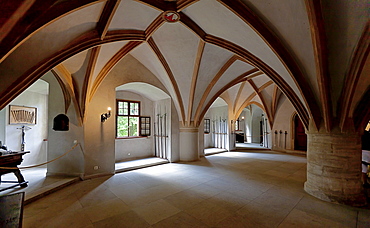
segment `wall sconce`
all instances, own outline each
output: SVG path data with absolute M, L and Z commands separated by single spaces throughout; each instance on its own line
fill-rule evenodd
M 105 122 L 111 115 L 111 107 L 108 107 L 108 112 L 106 113 L 101 114 L 101 122 Z
M 244 120 L 244 116 L 242 116 L 242 120 Z

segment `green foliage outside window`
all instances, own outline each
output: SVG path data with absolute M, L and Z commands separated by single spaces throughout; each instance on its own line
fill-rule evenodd
M 124 101 L 118 100 L 117 103 L 117 137 L 126 137 L 139 136 L 139 127 L 140 103 L 138 102 L 128 101 Z

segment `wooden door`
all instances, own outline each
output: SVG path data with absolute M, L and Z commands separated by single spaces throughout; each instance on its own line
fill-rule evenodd
M 307 149 L 307 136 L 305 132 L 305 129 L 301 121 L 298 116 L 299 115 L 296 115 L 294 121 L 295 127 L 294 148 L 296 150 L 301 150 L 306 151 Z

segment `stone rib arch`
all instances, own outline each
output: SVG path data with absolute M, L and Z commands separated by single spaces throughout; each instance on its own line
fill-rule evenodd
M 123 40 L 140 41 L 144 41 L 149 39 L 151 35 L 163 22 L 158 16 L 157 18 L 147 29 L 147 31 L 128 30 L 108 31 L 102 40 L 102 34 L 95 30 L 83 35 L 74 42 L 71 42 L 70 46 L 74 46 L 71 51 L 66 51 L 70 57 L 74 53 L 71 52 L 77 53 L 82 50 L 106 43 Z M 239 47 L 231 43 L 222 44 L 224 40 L 207 34 L 198 26 L 192 21 L 184 16 L 181 22 L 188 26 L 193 31 L 202 39 L 206 42 L 217 45 L 222 48 L 229 50 L 241 56 L 248 62 L 252 62 L 254 66 L 266 71 L 271 78 L 271 74 L 275 75 L 275 83 L 277 83 L 279 87 L 283 87 L 282 90 L 287 94 L 289 99 L 295 104 L 295 108 L 305 117 L 305 124 L 308 124 L 309 114 L 298 97 L 294 97 L 294 91 L 289 91 L 289 87 L 272 69 L 262 69 L 268 65 L 261 63 L 256 63 L 256 58 L 252 56 L 244 50 L 241 52 L 237 50 Z M 269 34 L 268 28 L 261 27 L 260 20 L 255 16 L 246 19 L 244 14 L 240 11 L 235 10 L 233 3 L 226 1 L 220 1 L 221 3 L 234 10 L 232 11 L 240 16 L 249 25 L 256 23 L 253 27 L 265 31 L 265 33 L 259 32 L 261 36 Z M 28 77 L 33 78 L 39 77 L 43 71 L 48 71 L 47 63 L 39 63 L 40 67 L 45 68 L 40 70 L 38 65 L 29 71 L 19 80 L 14 85 L 21 81 L 26 88 L 27 86 Z M 62 51 L 46 60 L 52 67 L 67 58 L 67 57 L 56 60 L 56 56 L 63 55 Z M 156 1 L 141 1 L 147 4 L 163 10 L 169 5 L 156 3 Z M 185 108 L 181 106 L 182 100 L 178 98 L 181 115 L 185 119 L 186 113 Z M 181 2 L 182 8 L 193 3 L 196 1 L 188 1 L 186 2 Z M 240 5 L 243 6 L 243 10 L 247 9 L 245 5 Z M 278 39 L 277 37 L 273 37 L 271 40 Z M 196 119 L 199 114 L 197 114 L 194 119 Z M 95 84 L 93 88 L 97 88 Z M 252 23 L 247 20 L 252 20 Z M 68 46 L 64 49 L 67 50 Z M 6 93 L 9 94 L 15 94 L 13 93 Z M 179 94 L 177 91 L 177 97 Z M 14 91 L 6 91 L 10 92 Z
M 195 126 L 199 126 L 200 122 L 204 117 L 205 114 L 212 104 L 221 94 L 234 85 L 235 85 L 241 82 L 245 81 L 248 76 L 252 76 L 253 78 L 253 74 L 255 74 L 260 73 L 257 71 L 259 70 L 255 68 L 241 75 L 226 85 L 214 95 L 213 96 L 209 101 L 207 104 L 202 104 L 204 108 L 202 110 L 197 117 L 197 114 L 194 119 L 194 122 Z

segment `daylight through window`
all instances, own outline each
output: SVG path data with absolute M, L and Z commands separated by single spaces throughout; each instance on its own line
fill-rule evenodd
M 118 100 L 117 101 L 117 133 L 116 137 L 126 137 L 139 136 L 139 131 L 138 126 L 139 128 L 140 105 L 140 102 L 136 101 Z

